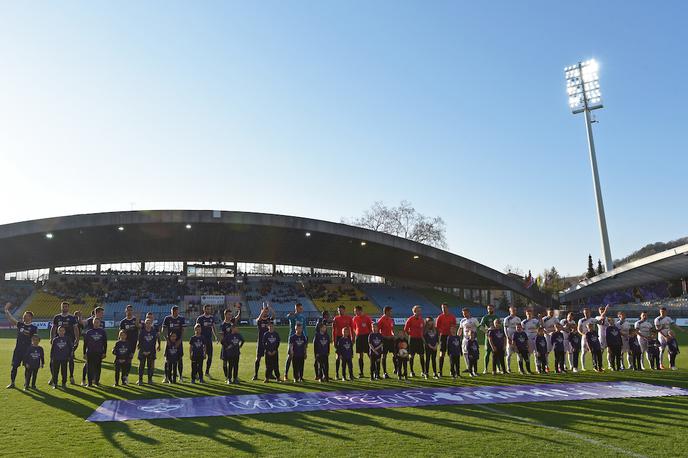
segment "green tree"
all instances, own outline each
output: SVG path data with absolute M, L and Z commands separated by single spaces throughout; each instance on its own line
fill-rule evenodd
M 598 264 L 596 272 L 597 275 L 600 275 L 605 272 L 605 270 L 601 262 L 602 261 L 598 259 Z
M 592 256 L 589 253 L 588 262 L 588 266 L 586 276 L 588 279 L 593 277 L 596 275 L 593 264 Z

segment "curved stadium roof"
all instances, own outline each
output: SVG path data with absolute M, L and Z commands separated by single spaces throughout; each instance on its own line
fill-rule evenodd
M 630 262 L 612 270 L 582 281 L 563 292 L 560 296 L 560 301 L 573 301 L 585 298 L 644 285 L 654 282 L 678 280 L 688 277 L 688 243 L 677 247 Z
M 310 266 L 377 275 L 404 280 L 426 282 L 438 286 L 509 289 L 544 306 L 550 299 L 534 289 L 525 289 L 521 282 L 486 266 L 446 251 L 398 237 L 362 228 L 319 220 L 289 216 L 257 213 L 204 210 L 154 210 L 86 214 L 43 219 L 0 225 L 0 273 L 50 267 L 141 261 L 185 260 L 190 261 L 230 260 Z M 45 235 L 49 233 L 54 235 L 49 240 Z

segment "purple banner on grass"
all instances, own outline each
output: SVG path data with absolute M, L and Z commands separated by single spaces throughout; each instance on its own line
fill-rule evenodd
M 554 401 L 617 398 L 651 397 L 688 395 L 688 390 L 635 382 L 596 382 L 590 383 L 520 385 L 471 387 L 425 388 L 419 387 L 381 390 L 272 393 L 253 395 L 240 395 L 128 400 L 107 400 L 86 420 L 94 422 L 239 415 L 374 408 L 392 408 L 429 406 Z

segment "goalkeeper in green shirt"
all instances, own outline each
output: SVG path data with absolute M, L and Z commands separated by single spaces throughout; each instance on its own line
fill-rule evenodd
M 487 304 L 487 314 L 483 316 L 479 323 L 479 328 L 483 328 L 483 332 L 485 333 L 485 340 L 484 369 L 483 374 L 486 374 L 490 359 L 490 355 L 492 352 L 491 346 L 490 346 L 487 335 L 487 331 L 498 317 L 494 312 L 494 306 L 491 304 Z

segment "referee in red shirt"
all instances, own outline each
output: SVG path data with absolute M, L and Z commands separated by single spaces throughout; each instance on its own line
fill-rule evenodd
M 363 369 L 364 367 L 364 355 L 369 354 L 369 344 L 368 339 L 369 335 L 372 331 L 372 319 L 366 314 L 364 314 L 362 306 L 358 305 L 354 309 L 355 315 L 352 320 L 352 324 L 355 335 L 355 344 L 356 352 L 359 357 L 359 379 L 364 377 Z
M 436 325 L 440 338 L 439 370 L 439 376 L 442 377 L 443 366 L 445 355 L 447 351 L 447 341 L 451 328 L 457 325 L 456 317 L 450 312 L 447 304 L 443 303 L 441 306 L 442 313 L 436 318 Z
M 383 376 L 384 380 L 389 378 L 386 367 L 386 358 L 388 353 L 394 353 L 394 320 L 392 317 L 392 306 L 386 306 L 383 310 L 383 315 L 379 318 L 377 322 L 380 334 L 383 336 L 383 352 L 381 357 L 382 369 L 384 374 Z
M 424 340 L 423 342 L 424 327 L 425 323 L 421 315 L 421 307 L 417 305 L 412 308 L 413 315 L 407 319 L 403 330 L 409 335 L 410 339 L 409 347 L 410 361 L 411 377 L 415 377 L 414 368 L 414 357 L 417 353 L 420 359 L 421 367 L 421 372 L 425 366 L 424 355 Z

